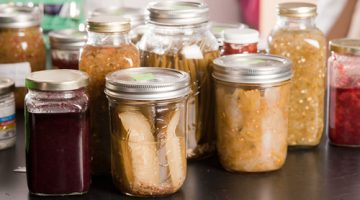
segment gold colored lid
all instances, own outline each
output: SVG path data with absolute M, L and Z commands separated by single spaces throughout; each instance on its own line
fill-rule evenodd
M 332 40 L 329 42 L 330 47 L 330 51 L 332 51 L 336 53 L 344 54 L 359 55 L 360 55 L 360 37 L 359 39 L 355 39 L 343 38 L 342 39 L 338 39 Z
M 278 4 L 277 9 L 277 14 L 281 16 L 292 17 L 299 18 L 303 18 L 312 17 L 317 15 L 317 7 L 315 4 L 307 3 L 294 2 L 290 2 L 288 3 L 282 3 Z
M 96 16 L 88 19 L 87 24 L 87 30 L 92 32 L 109 33 L 124 32 L 128 32 L 130 29 L 130 19 L 121 17 L 119 16 Z

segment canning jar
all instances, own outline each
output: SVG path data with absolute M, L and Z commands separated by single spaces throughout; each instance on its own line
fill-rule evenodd
M 291 68 L 291 62 L 285 58 L 268 55 L 246 54 L 242 55 L 235 55 L 225 56 L 214 60 L 214 71 L 213 76 L 215 80 L 216 106 L 216 118 L 217 150 L 221 164 L 226 170 L 238 172 L 260 172 L 276 170 L 282 167 L 285 161 L 287 153 L 288 110 L 290 87 L 290 80 L 292 75 Z
M 212 69 L 211 64 L 212 60 L 219 56 L 218 44 L 216 38 L 213 36 L 208 27 L 208 8 L 206 4 L 193 2 L 185 2 L 167 1 L 150 4 L 148 8 L 150 12 L 149 29 L 144 35 L 138 44 L 141 54 L 141 58 L 142 66 L 150 66 L 177 69 L 190 73 L 192 88 L 192 93 L 189 98 L 188 113 L 187 148 L 187 152 L 188 158 L 196 158 L 203 157 L 209 154 L 215 150 L 214 117 L 212 110 L 214 100 L 212 87 L 213 87 L 211 76 Z
M 320 142 L 323 133 L 324 121 L 325 74 L 326 52 L 326 41 L 323 33 L 315 26 L 316 7 L 314 4 L 302 3 L 283 3 L 278 5 L 277 11 L 278 15 L 277 23 L 269 38 L 269 48 L 271 54 L 280 55 L 289 58 L 293 64 L 293 71 L 294 75 L 292 81 L 292 85 L 290 97 L 289 114 L 289 125 L 288 144 L 292 147 L 306 147 L 317 146 Z
M 51 53 L 52 67 L 56 69 L 79 69 L 79 60 L 80 50 L 84 45 L 86 41 L 86 32 L 73 29 L 64 29 L 50 32 L 49 35 L 51 49 Z
M 344 38 L 342 39 L 337 39 L 330 41 L 331 56 L 329 58 L 328 63 L 329 97 L 329 120 L 328 125 L 329 131 L 328 135 L 331 143 L 333 144 L 347 146 L 360 146 L 360 126 L 357 120 L 360 119 L 360 73 L 359 75 L 360 67 L 360 39 L 350 39 Z
M 228 24 L 226 23 L 210 22 L 210 30 L 212 33 L 216 38 L 218 42 L 219 48 L 220 52 L 221 51 L 223 47 L 224 37 L 224 31 L 227 29 L 243 29 L 248 28 L 248 26 L 244 24 L 240 23 Z
M 259 32 L 253 29 L 226 29 L 224 32 L 224 43 L 223 48 L 222 55 L 240 54 L 247 53 L 257 53 L 257 47 L 259 39 Z
M 105 76 L 109 73 L 120 69 L 140 66 L 140 57 L 139 52 L 136 47 L 132 44 L 128 35 L 130 28 L 130 23 L 128 19 L 112 16 L 94 17 L 89 19 L 87 27 L 88 32 L 87 41 L 81 52 L 80 59 L 80 70 L 88 73 L 90 78 L 88 88 L 90 100 L 90 115 L 91 137 L 92 173 L 95 175 L 106 175 L 110 174 L 110 132 L 108 124 L 109 120 L 107 102 L 104 92 L 105 86 Z
M 186 176 L 186 150 L 185 143 L 186 121 L 186 102 L 190 89 L 190 81 L 189 75 L 185 72 L 169 69 L 146 67 L 121 70 L 112 73 L 106 76 L 106 93 L 109 101 L 111 136 L 111 164 L 113 181 L 118 189 L 125 194 L 136 196 L 160 196 L 175 193 L 182 185 Z
M 42 31 L 40 27 L 41 14 L 39 9 L 23 6 L 18 6 L 6 4 L 2 4 L 0 8 L 0 72 L 1 76 L 5 76 L 14 80 L 16 88 L 15 94 L 16 100 L 16 107 L 22 108 L 24 104 L 24 97 L 26 93 L 25 86 L 25 76 L 31 72 L 34 71 L 44 70 L 46 62 L 46 53 L 45 46 L 42 35 Z
M 25 98 L 26 161 L 27 177 L 28 188 L 31 194 L 38 195 L 61 195 L 76 195 L 85 193 L 88 191 L 90 183 L 90 163 L 89 140 L 88 105 L 88 97 L 86 93 L 86 87 L 88 83 L 88 77 L 85 73 L 75 70 L 59 69 L 34 72 L 26 77 L 26 86 L 29 90 Z
M 14 95 L 15 85 L 14 81 L 8 78 L 0 77 L 0 150 L 8 148 L 14 146 L 16 142 L 16 131 L 15 110 L 15 97 Z

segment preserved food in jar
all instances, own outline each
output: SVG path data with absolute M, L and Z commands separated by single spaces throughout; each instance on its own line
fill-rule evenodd
M 141 52 L 141 60 L 142 66 L 150 66 L 182 70 L 190 74 L 193 92 L 190 96 L 188 102 L 187 154 L 189 158 L 199 158 L 210 154 L 215 149 L 214 118 L 213 112 L 211 112 L 214 102 L 213 85 L 211 77 L 212 68 L 211 61 L 219 56 L 218 45 L 216 39 L 209 30 L 207 25 L 208 17 L 207 15 L 208 9 L 205 4 L 190 2 L 162 2 L 153 4 L 148 8 L 150 12 L 150 21 L 148 25 L 149 29 L 138 44 Z M 187 14 L 190 12 L 194 13 L 196 17 Z M 183 19 L 187 19 L 185 25 Z
M 290 62 L 283 58 L 271 56 L 251 55 L 234 55 L 227 56 L 214 60 L 214 70 L 216 101 L 216 117 L 217 149 L 222 166 L 229 171 L 256 172 L 270 171 L 278 169 L 282 167 L 285 162 L 287 151 L 288 109 L 290 87 L 291 69 Z
M 8 148 L 14 146 L 16 142 L 16 131 L 15 110 L 15 101 L 14 92 L 15 86 L 14 81 L 8 78 L 4 78 L 0 77 L 0 150 Z
M 16 89 L 15 93 L 16 101 L 16 107 L 22 108 L 24 104 L 25 88 L 25 76 L 32 71 L 44 70 L 46 62 L 46 52 L 41 30 L 40 25 L 40 13 L 39 9 L 22 6 L 17 6 L 2 4 L 4 5 L 0 5 L 0 71 L 2 76 L 6 76 L 12 78 L 15 82 Z M 5 65 L 10 64 L 12 65 Z
M 251 29 L 226 29 L 224 32 L 224 44 L 222 54 L 223 55 L 239 54 L 246 53 L 257 53 L 257 44 L 259 40 L 259 35 L 258 31 Z
M 360 40 L 351 39 L 347 39 L 338 39 L 330 41 L 330 47 L 332 54 L 329 60 L 329 84 L 330 88 L 329 93 L 329 139 L 332 144 L 348 146 L 360 146 L 360 126 L 358 122 L 360 119 L 360 76 L 359 72 L 360 68 Z
M 147 67 L 143 68 L 121 70 L 110 74 L 106 78 L 106 88 L 105 92 L 108 96 L 109 101 L 111 125 L 111 145 L 112 149 L 111 153 L 112 171 L 113 180 L 116 186 L 122 193 L 137 196 L 160 196 L 175 193 L 182 185 L 186 176 L 186 149 L 185 145 L 186 115 L 186 100 L 190 90 L 189 75 L 183 72 L 173 70 Z
M 26 149 L 26 157 L 27 179 L 28 187 L 31 194 L 40 195 L 76 195 L 86 193 L 90 185 L 90 161 L 89 142 L 88 103 L 88 98 L 85 87 L 87 86 L 88 77 L 85 73 L 73 70 L 48 70 L 31 73 L 26 79 L 26 85 L 29 90 L 25 100 Z
M 312 4 L 285 3 L 279 5 L 278 11 L 280 16 L 277 25 L 269 38 L 269 43 L 270 53 L 287 57 L 293 62 L 293 70 L 294 76 L 292 80 L 292 87 L 290 95 L 289 116 L 289 127 L 288 142 L 289 146 L 308 147 L 319 145 L 322 134 L 323 134 L 324 120 L 324 104 L 325 82 L 326 43 L 323 33 L 315 26 L 314 19 L 316 12 L 316 6 Z
M 139 53 L 135 46 L 131 43 L 128 34 L 130 27 L 129 21 L 118 17 L 94 17 L 89 19 L 88 24 L 88 40 L 82 51 L 80 58 L 80 70 L 88 73 L 90 77 L 89 85 L 88 89 L 89 93 L 91 107 L 90 108 L 90 116 L 92 155 L 92 171 L 94 175 L 102 175 L 110 173 L 110 137 L 108 109 L 106 97 L 104 93 L 105 85 L 105 76 L 109 73 L 120 69 L 140 66 Z

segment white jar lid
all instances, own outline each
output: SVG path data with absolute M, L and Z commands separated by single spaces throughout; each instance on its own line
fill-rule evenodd
M 224 42 L 236 44 L 244 44 L 257 43 L 259 40 L 259 33 L 257 30 L 251 29 L 226 29 L 224 32 Z

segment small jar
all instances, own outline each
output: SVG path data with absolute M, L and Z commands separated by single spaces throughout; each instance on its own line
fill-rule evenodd
M 176 70 L 148 67 L 119 70 L 106 76 L 106 93 L 109 101 L 111 134 L 111 164 L 113 181 L 115 185 L 122 193 L 133 196 L 159 196 L 168 195 L 174 193 L 180 189 L 186 177 L 186 168 L 187 170 L 186 157 L 185 135 L 186 129 L 186 103 L 190 90 L 189 74 Z
M 226 29 L 224 32 L 224 44 L 222 54 L 223 55 L 239 54 L 246 53 L 257 53 L 257 47 L 259 39 L 259 32 L 253 29 Z
M 328 61 L 329 71 L 328 69 L 329 91 L 328 93 L 329 97 L 329 118 L 328 125 L 329 131 L 328 135 L 331 143 L 336 145 L 349 146 L 353 146 L 360 147 L 360 126 L 357 121 L 360 120 L 360 64 L 360 39 L 348 39 L 344 38 L 330 41 L 330 45 L 331 55 Z
M 48 195 L 52 196 L 77 195 L 85 193 L 88 191 L 90 183 L 90 163 L 89 140 L 88 105 L 88 97 L 86 93 L 86 87 L 88 83 L 88 77 L 85 73 L 75 70 L 59 69 L 34 72 L 27 76 L 26 81 L 26 86 L 29 91 L 26 96 L 25 101 L 26 158 L 27 180 L 29 190 L 31 194 L 44 196 Z
M 4 149 L 9 148 L 15 145 L 16 141 L 16 131 L 15 110 L 15 98 L 14 94 L 15 86 L 14 81 L 8 78 L 4 78 L 0 77 L 0 150 Z
M 285 58 L 268 55 L 246 54 L 248 55 L 235 55 L 225 56 L 214 60 L 214 71 L 213 76 L 215 80 L 216 106 L 216 118 L 217 150 L 221 164 L 227 171 L 242 172 L 262 172 L 276 170 L 282 167 L 285 161 L 287 153 L 288 110 L 290 87 L 290 80 L 292 75 L 291 68 L 291 62 Z
M 25 76 L 33 71 L 45 70 L 46 61 L 46 51 L 41 28 L 40 26 L 41 16 L 40 10 L 36 7 L 18 6 L 6 4 L 0 4 L 0 72 L 1 76 L 8 77 L 14 80 L 16 88 L 15 92 L 16 104 L 16 108 L 23 108 L 24 104 L 24 98 L 26 93 L 25 86 Z
M 49 33 L 50 44 L 51 48 L 51 56 L 52 64 L 53 68 L 58 69 L 74 69 L 79 70 L 79 60 L 80 50 L 84 45 L 86 41 L 86 32 L 76 30 L 72 29 L 65 29 L 63 30 L 53 31 Z
M 212 33 L 216 38 L 218 42 L 219 46 L 219 50 L 222 51 L 224 42 L 224 31 L 227 29 L 243 29 L 248 28 L 248 26 L 244 24 L 240 23 L 232 24 L 220 23 L 214 22 L 210 22 L 210 30 Z

